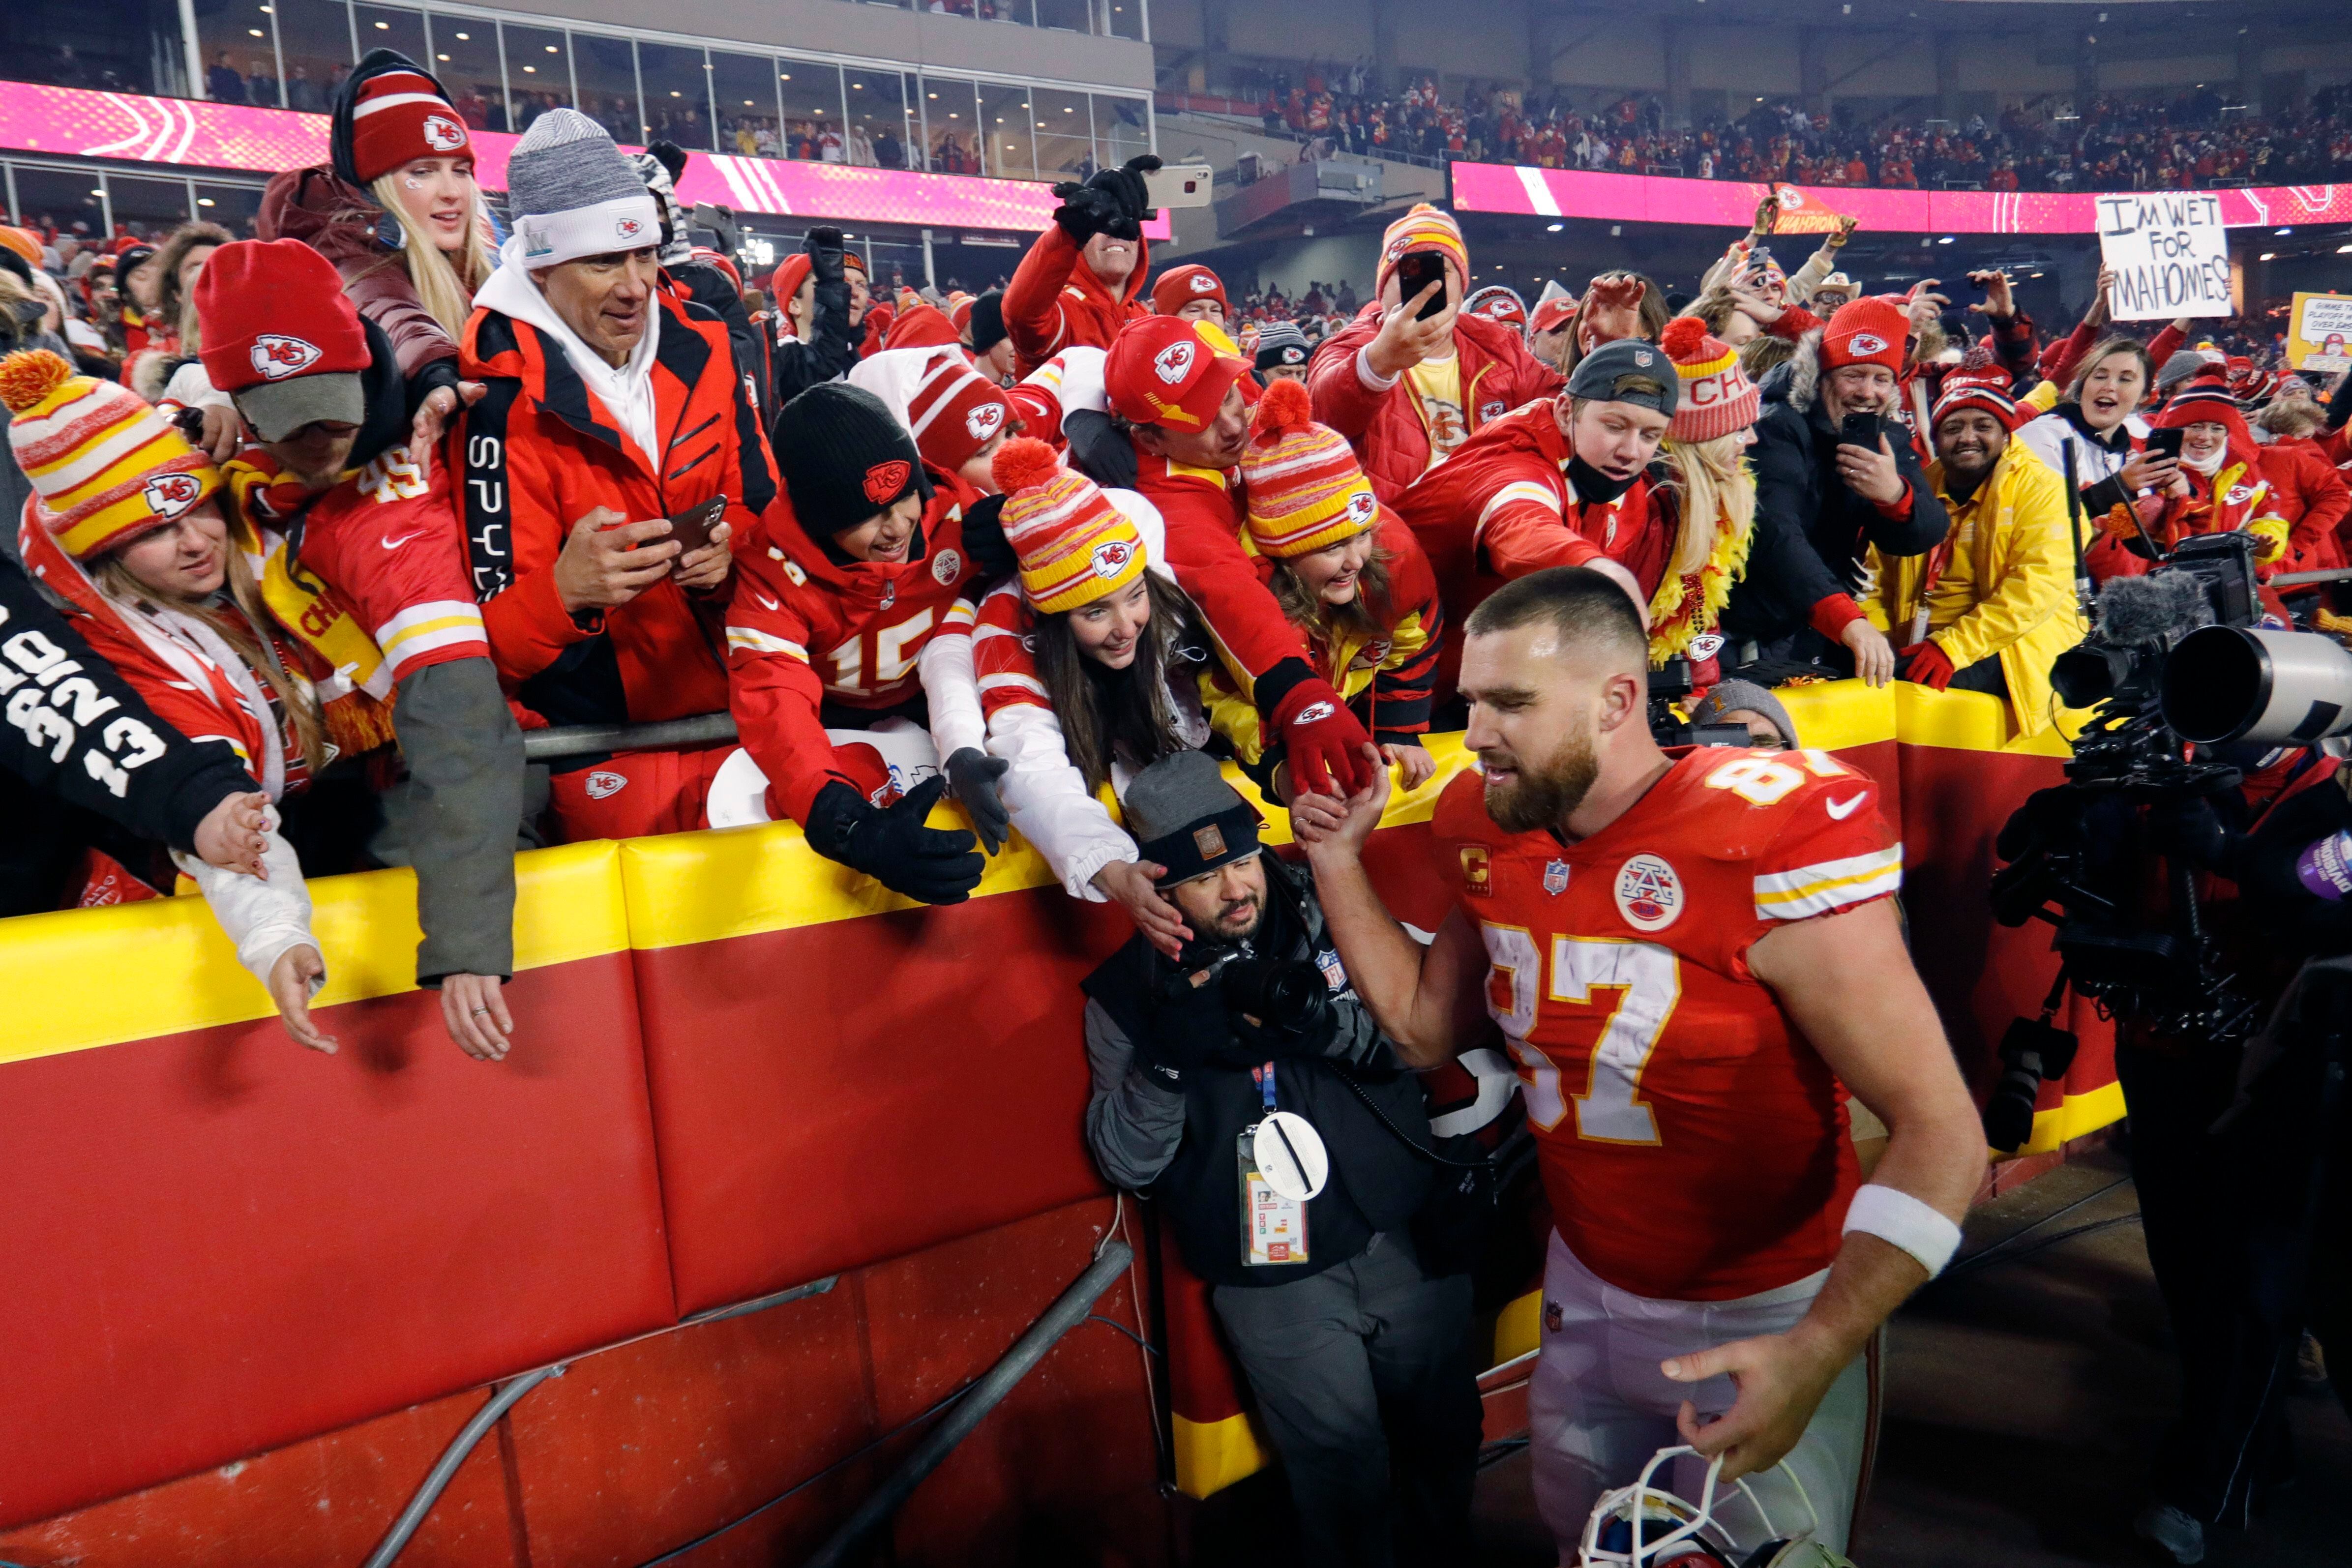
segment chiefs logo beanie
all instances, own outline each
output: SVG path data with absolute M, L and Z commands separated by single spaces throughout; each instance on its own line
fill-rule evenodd
M 1278 380 L 1270 385 L 1258 405 L 1251 439 L 1239 463 L 1246 488 L 1245 526 L 1249 540 L 1260 555 L 1279 559 L 1307 554 L 1342 542 L 1377 525 L 1381 514 L 1377 500 L 1346 439 L 1313 420 L 1310 394 L 1303 382 Z
M 508 165 L 509 207 L 515 233 L 502 256 L 519 258 L 523 267 L 535 271 L 584 257 L 658 247 L 663 239 L 656 201 L 603 127 L 575 110 L 556 107 L 537 118 L 510 152 Z
M 390 49 L 373 49 L 338 90 L 331 121 L 331 155 L 336 175 L 362 188 L 418 159 L 443 157 L 473 158 L 470 138 L 462 118 L 436 78 L 406 57 Z
M 1050 445 L 1031 437 L 1017 437 L 1004 444 L 992 461 L 992 475 L 1006 498 L 999 517 L 1006 540 L 1015 553 L 1023 594 L 1033 610 L 1041 615 L 1068 612 L 1123 589 L 1140 576 L 1149 563 L 1142 536 L 1131 519 L 1099 488 L 1084 476 L 1060 465 Z
M 914 439 L 874 393 L 845 382 L 824 382 L 810 388 L 788 402 L 779 415 L 774 448 L 796 518 L 814 538 L 829 538 L 888 509 L 911 491 L 928 503 L 933 493 Z
M 176 427 L 125 386 L 76 374 L 71 364 L 47 350 L 16 351 L 0 361 L 0 401 L 11 413 L 8 437 L 16 460 L 37 493 L 36 517 L 70 557 L 86 560 L 175 520 L 217 491 L 221 477 L 205 455 L 191 446 Z

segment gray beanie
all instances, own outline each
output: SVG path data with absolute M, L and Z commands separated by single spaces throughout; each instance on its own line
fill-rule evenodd
M 2158 371 L 2155 382 L 2158 392 L 2167 392 L 2210 366 L 2225 362 L 2220 358 L 2199 349 L 2182 349 L 2172 354 Z
M 1770 721 L 1787 749 L 1798 750 L 1800 744 L 1793 722 L 1782 704 L 1767 689 L 1750 682 L 1737 679 L 1725 681 L 1713 687 L 1689 710 L 1693 725 L 1722 724 L 1727 712 L 1741 710 L 1760 714 Z
M 1261 326 L 1255 356 L 1255 368 L 1261 371 L 1279 368 L 1296 368 L 1303 366 L 1309 357 L 1310 348 L 1303 331 L 1293 321 L 1282 320 Z
M 583 257 L 655 247 L 662 242 L 659 213 L 653 193 L 603 127 L 573 109 L 556 108 L 541 114 L 509 154 L 508 172 L 509 205 L 525 267 L 536 269 Z
M 1164 888 L 1207 874 L 1231 862 L 1244 859 L 1260 852 L 1256 811 L 1223 779 L 1219 763 L 1206 752 L 1187 749 L 1160 759 L 1139 772 L 1129 784 L 1121 803 L 1127 826 L 1143 859 L 1165 865 Z

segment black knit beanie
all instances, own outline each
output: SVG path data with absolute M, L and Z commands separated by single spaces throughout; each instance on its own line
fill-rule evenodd
M 978 297 L 973 302 L 968 320 L 971 350 L 976 354 L 984 354 L 1009 335 L 1003 322 L 1002 292 L 993 290 Z
M 824 382 L 805 390 L 785 404 L 779 417 L 774 444 L 792 505 L 801 525 L 814 537 L 827 539 L 886 510 L 912 490 L 929 503 L 932 491 L 913 437 L 875 394 L 845 382 Z

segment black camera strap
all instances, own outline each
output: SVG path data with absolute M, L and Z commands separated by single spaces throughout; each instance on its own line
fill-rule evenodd
M 1323 1061 L 1391 1134 L 1420 1157 L 1440 1166 L 1455 1169 L 1492 1173 L 1495 1167 L 1491 1155 L 1469 1161 L 1453 1159 L 1440 1155 L 1400 1128 L 1368 1093 L 1350 1068 L 1335 1059 L 1326 1058 Z

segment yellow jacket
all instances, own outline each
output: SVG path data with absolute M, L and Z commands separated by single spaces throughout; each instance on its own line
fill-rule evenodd
M 2073 553 L 2066 538 L 2067 511 L 2063 478 L 2012 438 L 1985 482 L 1964 505 L 1944 494 L 1942 463 L 1931 462 L 1925 470 L 1952 517 L 1947 545 L 1934 555 L 1890 559 L 1874 556 L 1876 580 L 1870 615 L 1901 648 L 1915 639 L 1920 611 L 1927 635 L 1958 669 L 1998 653 L 2021 734 L 2032 736 L 2053 727 L 2053 694 L 2048 673 L 2056 656 L 2081 641 L 2087 629 L 2074 605 Z M 1948 559 L 1922 598 L 1921 587 L 1928 562 L 1948 551 Z M 2096 538 L 2086 527 L 2085 546 Z

